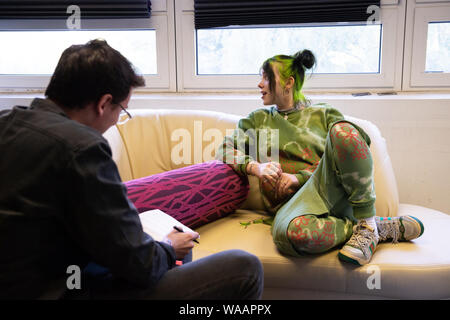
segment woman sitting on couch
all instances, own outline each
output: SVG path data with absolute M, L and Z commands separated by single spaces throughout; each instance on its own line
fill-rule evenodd
M 423 224 L 416 218 L 409 216 L 390 218 L 376 217 L 373 166 L 370 148 L 370 138 L 360 127 L 346 120 L 339 111 L 325 104 L 311 105 L 302 93 L 306 69 L 310 69 L 316 64 L 312 51 L 304 50 L 291 56 L 277 55 L 266 60 L 262 66 L 262 78 L 259 84 L 264 105 L 276 105 L 269 108 L 258 109 L 239 121 L 238 127 L 232 136 L 227 136 L 218 151 L 217 158 L 230 165 L 241 175 L 252 175 L 258 177 L 263 200 L 268 211 L 275 214 L 272 230 L 273 239 L 278 248 L 284 253 L 297 256 L 303 253 L 321 253 L 341 244 L 345 244 L 339 252 L 339 259 L 363 265 L 370 261 L 378 243 L 383 240 L 404 241 L 418 238 L 423 232 Z

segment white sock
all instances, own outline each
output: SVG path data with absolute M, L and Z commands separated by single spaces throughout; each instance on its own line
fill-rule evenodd
M 365 220 L 368 225 L 374 229 L 374 233 L 378 236 L 378 232 L 376 223 L 375 216 L 372 217 L 363 219 L 359 219 L 361 220 Z

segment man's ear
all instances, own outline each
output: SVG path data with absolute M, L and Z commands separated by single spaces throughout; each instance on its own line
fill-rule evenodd
M 110 94 L 104 94 L 98 101 L 95 106 L 95 110 L 97 115 L 102 116 L 104 113 L 106 109 L 107 105 L 112 103 L 112 95 Z

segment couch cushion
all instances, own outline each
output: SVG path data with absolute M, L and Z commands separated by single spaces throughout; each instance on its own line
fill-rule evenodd
M 104 138 L 108 140 L 112 151 L 112 157 L 118 168 L 122 181 L 125 181 L 133 179 L 133 175 L 127 148 L 118 129 L 117 130 L 117 125 L 108 129 L 104 134 Z
M 402 204 L 399 208 L 399 215 L 412 214 L 423 221 L 425 228 L 424 234 L 414 241 L 395 244 L 381 242 L 370 264 L 360 267 L 339 261 L 337 255 L 338 249 L 319 255 L 311 255 L 298 258 L 281 255 L 273 243 L 269 226 L 264 224 L 251 224 L 245 229 L 240 223 L 264 217 L 263 213 L 241 210 L 233 214 L 197 229 L 201 236 L 202 242 L 194 248 L 194 260 L 209 254 L 229 249 L 243 249 L 258 256 L 263 263 L 265 275 L 265 288 L 270 288 L 267 292 L 276 291 L 279 299 L 301 298 L 292 292 L 320 291 L 342 295 L 408 299 L 427 298 L 425 299 L 450 298 L 450 257 L 446 232 L 450 229 L 450 216 L 443 213 L 422 207 Z M 380 273 L 380 289 L 369 289 L 367 285 L 370 276 L 378 269 Z
M 128 197 L 134 204 L 139 212 L 155 209 L 159 209 L 173 217 L 190 228 L 195 228 L 223 217 L 235 211 L 247 199 L 248 189 L 248 182 L 246 178 L 240 176 L 229 166 L 220 161 L 214 160 L 206 162 L 129 181 L 125 183 L 128 190 Z
M 128 150 L 133 175 L 133 179 L 144 177 L 154 174 L 208 161 L 214 159 L 215 151 L 222 142 L 227 129 L 233 129 L 240 117 L 223 113 L 210 111 L 186 110 L 140 109 L 133 109 L 129 111 L 134 118 L 118 127 Z

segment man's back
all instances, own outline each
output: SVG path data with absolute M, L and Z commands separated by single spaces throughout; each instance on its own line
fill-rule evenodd
M 30 108 L 17 107 L 0 113 L 0 279 L 0 295 L 8 298 L 19 297 L 33 297 L 39 294 L 46 285 L 58 278 L 64 277 L 67 266 L 72 264 L 83 265 L 87 259 L 78 250 L 78 246 L 70 240 L 64 215 L 67 211 L 68 199 L 77 191 L 72 188 L 67 168 L 78 149 L 82 149 L 91 144 L 103 143 L 101 135 L 92 129 L 69 119 L 56 105 L 47 100 L 36 99 Z

